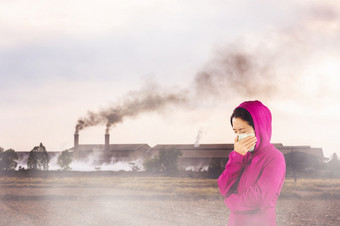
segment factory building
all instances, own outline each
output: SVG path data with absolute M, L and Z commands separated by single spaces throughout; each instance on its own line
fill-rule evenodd
M 203 144 L 196 146 L 193 144 L 159 144 L 151 148 L 148 144 L 110 144 L 110 135 L 106 132 L 104 139 L 104 144 L 79 144 L 79 134 L 74 134 L 74 147 L 68 150 L 73 153 L 74 159 L 81 160 L 86 160 L 87 157 L 95 155 L 98 159 L 98 163 L 114 161 L 132 161 L 138 159 L 147 159 L 156 156 L 159 152 L 169 150 L 177 150 L 181 152 L 181 156 L 179 156 L 178 161 L 181 168 L 190 169 L 207 169 L 207 168 L 212 160 L 220 161 L 221 165 L 224 166 L 228 160 L 229 153 L 233 151 L 234 144 Z M 284 154 L 288 167 L 296 165 L 298 160 L 305 168 L 314 165 L 320 165 L 324 159 L 322 148 L 313 148 L 309 146 L 285 146 L 280 143 L 275 143 L 274 146 Z
M 79 135 L 77 132 L 74 136 L 74 147 L 68 150 L 73 154 L 73 159 L 82 161 L 86 161 L 88 157 L 95 158 L 97 159 L 97 164 L 101 164 L 106 162 L 117 161 L 131 161 L 136 160 L 142 158 L 148 158 L 151 152 L 150 151 L 151 147 L 147 144 L 143 143 L 135 144 L 110 144 L 110 136 L 107 132 L 105 135 L 105 140 L 104 144 L 79 144 Z
M 102 144 L 79 144 L 79 135 L 77 132 L 74 136 L 74 146 L 68 150 L 71 154 L 74 160 L 87 162 L 90 158 L 93 164 L 100 165 L 104 163 L 110 163 L 122 161 L 127 162 L 131 162 L 137 160 L 142 160 L 149 159 L 156 156 L 159 152 L 166 151 L 180 151 L 181 155 L 178 158 L 179 167 L 183 169 L 191 170 L 206 170 L 212 161 L 217 162 L 223 167 L 224 167 L 228 160 L 229 153 L 233 151 L 234 145 L 232 144 L 203 144 L 199 145 L 189 144 L 159 144 L 151 148 L 147 143 L 125 144 L 110 144 L 110 134 L 107 132 L 104 137 Z M 280 143 L 275 143 L 274 146 L 284 154 L 287 166 L 287 170 L 288 176 L 292 171 L 301 170 L 315 170 L 315 166 L 321 166 L 325 159 L 323 153 L 322 148 L 313 148 L 309 146 L 285 146 Z M 26 162 L 30 152 L 28 151 L 19 151 L 18 154 L 21 165 Z M 61 152 L 55 151 L 53 152 L 49 151 L 48 153 L 51 158 L 58 156 Z

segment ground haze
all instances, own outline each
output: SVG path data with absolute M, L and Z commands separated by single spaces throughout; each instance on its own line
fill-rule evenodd
M 205 225 L 227 225 L 229 212 L 219 194 L 215 179 L 169 178 L 165 177 L 103 176 L 96 177 L 83 175 L 74 177 L 22 178 L 10 177 L 0 177 L 0 213 L 1 225 L 109 225 Z M 287 179 L 277 206 L 277 225 L 336 225 L 340 220 L 339 212 L 340 202 L 338 190 L 340 184 L 340 180 L 319 180 L 305 179 L 297 182 Z

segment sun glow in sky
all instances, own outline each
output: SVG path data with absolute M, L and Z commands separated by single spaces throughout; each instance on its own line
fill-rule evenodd
M 223 95 L 218 97 L 200 95 L 193 106 L 182 108 L 172 106 L 160 112 L 145 113 L 133 118 L 129 118 L 111 129 L 111 143 L 147 143 L 151 145 L 166 143 L 194 143 L 197 133 L 201 131 L 201 143 L 233 143 L 234 135 L 228 119 L 233 109 L 243 101 L 258 99 L 268 106 L 273 116 L 273 133 L 272 142 L 287 145 L 309 145 L 323 148 L 325 156 L 330 156 L 334 152 L 340 153 L 340 146 L 337 138 L 340 122 L 340 4 L 329 1 L 263 1 L 180 1 L 44 1 L 35 0 L 31 1 L 0 1 L 0 8 L 0 146 L 6 149 L 13 148 L 17 151 L 29 151 L 41 142 L 45 145 L 48 151 L 60 151 L 73 146 L 73 134 L 77 120 L 86 115 L 88 111 L 98 112 L 114 105 L 129 93 L 144 86 L 145 81 L 152 80 L 162 88 L 175 91 L 186 89 L 193 95 L 195 78 L 199 72 L 212 68 L 220 71 L 225 69 L 217 64 L 220 56 L 228 55 L 231 50 L 249 56 L 251 68 L 246 77 L 233 77 L 235 83 L 227 88 L 222 87 Z M 105 124 L 81 130 L 79 143 L 104 143 Z M 259 81 L 268 83 L 267 89 L 247 93 L 247 88 Z

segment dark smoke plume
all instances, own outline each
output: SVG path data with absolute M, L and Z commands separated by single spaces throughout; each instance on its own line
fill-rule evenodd
M 249 97 L 248 96 L 260 95 L 264 93 L 271 95 L 273 92 L 273 74 L 269 63 L 264 63 L 265 61 L 258 56 L 236 49 L 226 49 L 225 51 L 221 51 L 217 54 L 216 58 L 206 65 L 207 66 L 196 75 L 194 83 L 197 95 L 200 96 L 225 97 L 232 94 Z
M 182 91 L 174 92 L 168 92 L 161 90 L 156 84 L 150 85 L 150 84 L 145 86 L 142 90 L 138 91 L 130 92 L 123 101 L 113 106 L 98 113 L 90 112 L 83 118 L 79 119 L 76 128 L 76 134 L 80 130 L 84 128 L 101 124 L 106 124 L 106 133 L 108 133 L 111 126 L 114 126 L 115 124 L 123 122 L 125 118 L 129 117 L 132 118 L 138 116 L 139 114 L 147 112 L 162 111 L 167 107 L 171 105 L 174 106 L 184 106 L 187 104 L 188 100 L 186 92 Z
M 269 95 L 273 93 L 272 86 L 272 80 L 269 68 L 266 64 L 262 64 L 258 56 L 248 54 L 236 49 L 228 49 L 218 53 L 216 59 L 214 59 L 195 76 L 193 87 L 178 91 L 174 91 L 166 92 L 163 88 L 156 84 L 148 84 L 139 91 L 130 92 L 122 101 L 109 108 L 97 113 L 89 111 L 87 116 L 78 120 L 76 127 L 76 134 L 80 129 L 101 124 L 106 124 L 106 133 L 108 133 L 110 128 L 116 124 L 123 122 L 126 117 L 137 117 L 140 113 L 159 111 L 163 111 L 166 107 L 175 106 L 189 107 L 203 101 L 202 96 L 217 99 L 220 97 L 225 97 L 231 94 L 246 96 L 260 95 L 264 92 Z

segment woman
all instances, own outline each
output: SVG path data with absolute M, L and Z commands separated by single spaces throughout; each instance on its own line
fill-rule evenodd
M 234 141 L 234 149 L 229 155 L 229 160 L 225 167 L 225 169 L 218 179 L 218 185 L 221 193 L 225 198 L 225 203 L 230 210 L 229 223 L 230 226 L 236 225 L 240 226 L 248 225 L 255 226 L 276 225 L 275 206 L 284 182 L 286 168 L 283 154 L 270 143 L 272 130 L 271 123 L 271 114 L 268 108 L 259 101 L 246 101 L 239 105 L 234 111 L 230 119 L 234 131 L 237 135 Z

